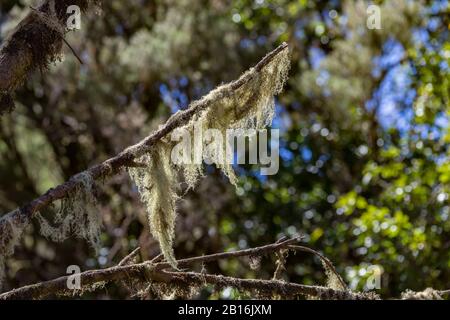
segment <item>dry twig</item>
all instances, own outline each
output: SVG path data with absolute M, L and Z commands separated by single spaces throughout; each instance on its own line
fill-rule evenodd
M 12 95 L 17 88 L 24 83 L 27 77 L 32 71 L 45 69 L 49 63 L 57 60 L 60 54 L 64 40 L 61 29 L 61 22 L 68 18 L 67 7 L 71 5 L 75 5 L 79 6 L 81 10 L 87 10 L 89 4 L 94 2 L 94 0 L 45 0 L 40 6 L 30 12 L 18 25 L 14 31 L 2 45 L 0 48 L 0 115 L 12 111 L 13 105 Z M 77 58 L 80 59 L 73 49 L 68 45 Z M 52 17 L 52 19 L 44 18 L 46 17 Z

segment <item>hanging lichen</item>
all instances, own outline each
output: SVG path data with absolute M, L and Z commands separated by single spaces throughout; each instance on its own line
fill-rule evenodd
M 74 192 L 69 196 L 62 199 L 60 209 L 55 215 L 53 223 L 49 223 L 41 214 L 37 213 L 36 216 L 40 224 L 40 230 L 42 235 L 56 242 L 62 242 L 73 234 L 79 238 L 86 239 L 97 252 L 100 246 L 101 219 L 96 206 L 96 199 L 94 195 L 94 182 L 90 174 L 83 172 L 74 177 L 77 184 Z
M 290 65 L 288 48 L 280 52 L 265 66 L 259 70 L 252 68 L 245 73 L 235 82 L 220 86 L 201 99 L 211 101 L 208 107 L 196 115 L 183 127 L 176 130 L 186 130 L 191 138 L 197 134 L 196 129 L 203 132 L 209 129 L 218 129 L 225 138 L 227 129 L 262 129 L 271 124 L 274 114 L 274 96 L 281 92 L 287 77 Z M 159 242 L 162 252 L 169 263 L 176 268 L 176 261 L 173 250 L 174 230 L 176 211 L 177 190 L 180 183 L 178 172 L 181 172 L 188 187 L 193 188 L 203 173 L 202 165 L 193 159 L 190 163 L 174 165 L 171 161 L 171 151 L 176 143 L 172 141 L 160 141 L 153 149 L 151 153 L 140 157 L 136 162 L 145 165 L 129 169 L 130 176 L 137 186 L 142 200 L 146 204 L 151 232 Z M 232 165 L 229 161 L 218 161 L 213 154 L 207 155 L 214 164 L 220 169 L 233 185 L 237 184 L 237 178 Z M 225 156 L 230 142 L 225 139 L 221 146 L 222 150 L 216 150 Z M 197 155 L 195 145 L 193 158 L 200 156 L 202 161 L 204 154 Z M 244 84 L 238 87 L 233 87 L 236 82 L 240 82 Z M 199 102 L 194 102 L 190 108 L 194 108 Z
M 401 293 L 401 299 L 404 300 L 444 300 L 441 292 L 432 288 L 428 288 L 423 291 L 420 292 L 416 292 L 408 289 L 405 291 Z
M 331 266 L 332 266 L 331 262 L 327 259 L 327 261 L 325 261 L 325 256 L 321 261 L 327 278 L 327 282 L 326 286 L 329 288 L 337 290 L 348 290 L 348 289 L 342 279 Z
M 151 231 L 155 236 L 160 244 L 161 250 L 167 260 L 172 266 L 176 267 L 176 260 L 172 249 L 174 236 L 174 229 L 176 214 L 176 188 L 177 184 L 173 167 L 171 166 L 170 155 L 170 145 L 160 142 L 152 153 L 143 156 L 137 161 L 146 164 L 146 168 L 130 168 L 129 173 L 138 188 L 142 201 L 146 204 L 148 212 L 148 219 Z
M 5 215 L 0 218 L 0 233 L 3 237 L 0 237 L 0 289 L 1 289 L 4 276 L 5 276 L 5 259 L 13 254 L 14 250 L 21 238 L 21 236 L 25 228 L 28 224 L 29 220 L 25 218 L 20 213 L 19 209 L 16 210 Z

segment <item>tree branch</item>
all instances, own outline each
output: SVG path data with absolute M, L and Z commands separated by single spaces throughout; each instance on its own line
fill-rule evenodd
M 17 221 L 29 223 L 35 214 L 55 201 L 64 198 L 74 191 L 80 182 L 77 178 L 80 174 L 87 174 L 95 180 L 116 174 L 124 167 L 133 166 L 137 158 L 150 151 L 155 144 L 175 129 L 188 123 L 195 115 L 211 106 L 217 97 L 208 94 L 199 100 L 191 103 L 188 109 L 173 114 L 161 128 L 136 144 L 127 148 L 117 155 L 76 175 L 72 176 L 68 181 L 49 190 L 44 194 L 12 213 L 12 219 Z M 287 43 L 283 43 L 267 55 L 254 66 L 254 72 L 247 73 L 238 79 L 228 84 L 221 97 L 226 96 L 230 96 L 238 89 L 250 81 L 283 50 L 287 50 Z M 0 220 L 0 231 L 7 226 L 7 221 Z M 0 232 L 0 243 L 5 233 Z
M 47 24 L 32 10 L 20 23 L 0 48 L 0 115 L 11 111 L 11 95 L 26 79 L 29 73 L 37 69 L 40 70 L 47 68 L 48 63 L 56 60 L 61 51 L 63 39 L 62 35 Z M 81 10 L 85 11 L 93 0 L 59 0 L 54 2 L 54 9 L 50 4 L 52 0 L 46 0 L 36 9 L 39 13 L 48 15 L 55 14 L 57 22 L 64 26 L 68 17 L 67 8 L 71 5 L 75 5 L 79 6 Z
M 117 266 L 105 269 L 87 271 L 80 274 L 82 288 L 88 288 L 99 283 L 132 279 L 170 284 L 182 286 L 203 286 L 208 284 L 223 287 L 229 286 L 242 291 L 256 291 L 260 294 L 275 295 L 280 295 L 285 298 L 295 298 L 302 295 L 314 296 L 324 299 L 373 299 L 372 295 L 364 294 L 318 286 L 305 285 L 275 280 L 244 279 L 220 275 L 216 275 L 193 272 L 177 272 L 164 270 L 171 266 L 166 262 L 155 263 L 148 261 L 138 264 Z M 0 300 L 23 299 L 40 299 L 53 295 L 78 293 L 67 288 L 68 275 L 56 279 L 12 290 L 0 295 Z M 179 260 L 177 266 L 186 266 L 196 262 L 209 262 L 222 259 L 273 253 L 283 248 L 288 248 L 291 244 L 300 241 L 300 236 L 288 240 L 250 249 L 222 253 Z

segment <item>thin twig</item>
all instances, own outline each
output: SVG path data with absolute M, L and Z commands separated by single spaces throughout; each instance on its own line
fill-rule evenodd
M 133 214 L 128 214 L 124 220 L 123 221 L 119 229 L 120 231 L 119 235 L 118 235 L 116 240 L 110 250 L 108 256 L 108 261 L 111 262 L 122 246 L 122 243 L 123 235 L 127 234 L 127 231 L 130 225 L 133 221 L 135 217 Z
M 152 263 L 156 263 L 160 261 L 164 256 L 163 253 L 160 253 L 154 257 L 150 262 Z
M 330 260 L 318 252 L 310 248 L 302 246 L 294 245 L 290 245 L 289 248 L 294 250 L 306 252 L 311 253 L 319 257 L 323 263 L 325 263 L 330 270 L 334 273 L 338 280 L 341 286 L 346 289 L 348 288 L 346 284 L 343 280 L 342 278 L 336 270 L 334 266 Z
M 279 243 L 284 241 L 288 239 L 288 237 L 287 236 L 283 236 L 277 240 L 276 243 Z
M 64 37 L 61 37 L 64 42 L 69 48 L 73 54 L 77 59 L 80 63 L 82 65 L 84 65 L 84 63 L 75 50 L 70 44 Z

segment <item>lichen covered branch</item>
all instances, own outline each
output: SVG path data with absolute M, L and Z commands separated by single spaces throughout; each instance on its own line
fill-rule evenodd
M 221 86 L 201 99 L 192 103 L 188 109 L 178 112 L 171 116 L 165 124 L 158 130 L 136 144 L 127 148 L 117 155 L 74 176 L 66 182 L 49 190 L 41 196 L 8 215 L 0 219 L 0 229 L 4 228 L 12 221 L 23 221 L 24 226 L 28 224 L 32 218 L 38 216 L 39 211 L 47 207 L 55 201 L 69 198 L 75 195 L 79 198 L 86 198 L 86 194 L 80 194 L 80 187 L 85 179 L 79 177 L 88 177 L 92 183 L 99 179 L 117 174 L 124 168 L 130 168 L 134 171 L 136 161 L 151 153 L 160 155 L 160 151 L 156 146 L 169 134 L 175 129 L 190 125 L 191 121 L 195 121 L 203 116 L 208 117 L 223 106 L 217 102 L 228 98 L 235 97 L 237 91 L 247 86 L 247 89 L 257 89 L 260 83 L 261 88 L 270 89 L 264 96 L 267 101 L 269 97 L 273 100 L 273 94 L 279 92 L 285 80 L 288 67 L 287 59 L 288 51 L 287 44 L 283 43 L 267 55 L 254 67 L 244 74 L 238 79 L 228 84 Z M 165 217 L 160 214 L 155 216 L 153 212 L 149 212 L 149 219 L 158 239 L 163 246 L 166 259 L 174 261 L 170 246 L 171 242 L 171 235 L 170 231 L 173 227 L 174 215 Z M 255 119 L 263 120 L 259 111 L 269 111 L 257 109 L 261 107 L 258 103 L 255 110 L 251 110 L 252 117 L 244 117 L 243 120 Z M 91 242 L 96 242 L 95 234 L 81 230 L 79 234 Z M 168 232 L 158 232 L 160 226 L 167 223 Z M 256 106 L 243 104 L 240 111 L 245 114 L 245 108 L 252 108 Z M 4 234 L 0 233 L 0 243 L 7 241 Z M 93 215 L 87 215 L 88 222 L 93 222 Z M 89 223 L 91 230 L 96 228 L 96 223 Z M 60 238 L 64 238 L 67 233 L 62 230 Z M 69 221 L 62 227 L 75 224 Z M 1 250 L 0 257 L 8 253 Z M 145 179 L 145 188 L 147 185 L 149 180 Z M 209 108 L 216 108 L 209 112 Z M 169 207 L 173 203 L 169 200 Z M 248 90 L 243 90 L 244 94 Z M 153 199 L 150 195 L 149 199 Z
M 63 35 L 65 28 L 65 22 L 68 18 L 67 7 L 73 5 L 77 5 L 83 11 L 87 10 L 90 4 L 98 1 L 95 0 L 45 0 L 39 7 L 32 11 L 21 21 L 13 32 L 0 47 L 0 115 L 12 111 L 14 105 L 12 96 L 17 88 L 25 82 L 27 76 L 35 70 L 43 70 L 47 68 L 50 63 L 58 60 L 61 52 L 64 39 Z M 54 20 L 46 19 L 42 18 L 55 16 Z
M 301 297 L 313 297 L 323 299 L 372 299 L 377 297 L 372 294 L 366 294 L 320 286 L 305 285 L 277 280 L 249 279 L 244 279 L 226 276 L 192 272 L 177 272 L 166 270 L 171 266 L 165 262 L 154 263 L 147 261 L 139 264 L 121 265 L 105 269 L 87 271 L 80 274 L 82 288 L 76 292 L 67 288 L 68 275 L 52 280 L 16 289 L 6 293 L 0 294 L 0 300 L 21 299 L 41 299 L 49 296 L 81 294 L 85 291 L 91 290 L 98 283 L 125 281 L 132 279 L 142 282 L 148 282 L 169 285 L 175 287 L 186 287 L 211 285 L 218 288 L 232 287 L 242 292 L 247 292 L 262 297 L 268 297 L 281 296 L 286 299 L 293 299 Z M 227 252 L 204 256 L 195 257 L 177 261 L 178 266 L 186 267 L 195 263 L 205 263 L 218 260 L 274 253 L 281 249 L 287 249 L 290 245 L 299 241 L 302 237 L 297 237 L 283 241 L 259 247 L 231 252 Z

